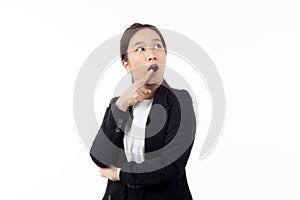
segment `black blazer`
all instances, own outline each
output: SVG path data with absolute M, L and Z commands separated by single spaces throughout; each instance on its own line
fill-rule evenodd
M 118 98 L 117 96 L 111 100 L 104 116 L 102 124 L 96 136 L 90 151 L 90 155 L 93 161 L 100 167 L 107 167 L 111 165 L 121 168 L 120 174 L 120 181 L 114 181 L 108 180 L 106 190 L 103 199 L 120 200 L 132 200 L 136 199 L 149 200 L 191 200 L 192 198 L 187 181 L 185 169 L 194 141 L 196 129 L 196 121 L 191 97 L 186 90 L 180 90 L 171 88 L 164 80 L 161 85 L 157 88 L 148 117 L 145 135 L 145 159 L 142 163 L 128 162 L 125 155 L 123 142 L 124 130 L 127 121 L 132 115 L 132 106 L 130 106 L 126 112 L 119 110 L 115 104 Z

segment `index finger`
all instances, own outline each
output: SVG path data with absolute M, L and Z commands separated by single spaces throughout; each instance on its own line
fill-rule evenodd
M 150 69 L 145 76 L 141 79 L 137 81 L 137 86 L 142 86 L 146 84 L 148 82 L 152 75 L 153 71 L 153 69 Z

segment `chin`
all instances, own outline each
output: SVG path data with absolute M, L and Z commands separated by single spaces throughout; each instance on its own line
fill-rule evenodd
M 156 80 L 158 79 L 154 80 L 151 79 L 146 85 L 148 86 L 152 86 L 161 84 L 162 82 L 162 80 Z

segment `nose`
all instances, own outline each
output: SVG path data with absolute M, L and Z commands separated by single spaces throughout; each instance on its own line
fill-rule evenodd
M 157 58 L 153 51 L 154 50 L 150 48 L 148 49 L 147 60 L 149 61 L 153 60 L 157 60 Z

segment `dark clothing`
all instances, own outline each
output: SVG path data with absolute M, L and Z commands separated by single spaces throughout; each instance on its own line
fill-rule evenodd
M 193 144 L 196 130 L 196 121 L 191 97 L 187 91 L 170 88 L 164 80 L 156 91 L 147 121 L 145 136 L 145 160 L 141 163 L 137 163 L 133 161 L 127 162 L 123 143 L 124 131 L 127 120 L 132 116 L 132 106 L 130 106 L 126 112 L 119 110 L 115 104 L 118 97 L 113 98 L 105 113 L 101 127 L 94 141 L 90 151 L 91 158 L 100 167 L 107 167 L 112 165 L 121 168 L 120 175 L 120 181 L 114 181 L 108 180 L 104 198 L 102 199 L 122 200 L 192 200 L 192 198 L 187 181 L 185 169 Z

